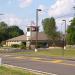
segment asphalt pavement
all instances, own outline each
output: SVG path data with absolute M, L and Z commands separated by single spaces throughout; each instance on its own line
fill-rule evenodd
M 48 73 L 48 75 L 50 74 L 51 75 L 75 75 L 75 61 L 73 60 L 68 60 L 64 59 L 66 60 L 60 58 L 56 58 L 48 57 L 38 56 L 24 55 L 20 54 L 22 55 L 14 54 L 0 54 L 0 56 L 2 59 L 2 64 L 6 64 L 15 66 L 25 68 L 39 71 Z

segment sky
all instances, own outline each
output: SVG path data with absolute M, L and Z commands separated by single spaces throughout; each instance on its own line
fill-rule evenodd
M 18 26 L 25 32 L 26 32 L 26 28 L 29 24 L 30 26 L 32 21 L 33 22 L 35 23 L 36 21 L 36 9 L 39 8 L 43 10 L 39 13 L 39 21 L 40 31 L 41 31 L 43 30 L 41 22 L 42 20 L 43 19 L 49 17 L 47 18 L 54 17 L 56 20 L 57 29 L 60 31 L 64 31 L 64 22 L 61 21 L 64 19 L 67 21 L 67 25 L 69 25 L 69 21 L 73 18 L 74 14 L 74 12 L 75 12 L 73 8 L 75 5 L 75 0 L 0 0 L 0 14 L 4 14 L 2 15 L 0 15 L 0 19 L 1 21 L 5 21 L 8 25 L 9 23 L 9 26 L 13 25 L 17 25 Z

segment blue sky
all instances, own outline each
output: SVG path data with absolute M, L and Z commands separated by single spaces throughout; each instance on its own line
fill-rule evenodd
M 31 5 L 20 7 L 20 2 L 21 0 L 4 0 L 0 0 L 0 12 L 4 14 L 13 14 L 19 17 L 24 18 L 32 19 L 35 18 L 35 17 L 36 8 L 40 7 L 38 6 L 42 4 L 45 5 L 49 6 L 55 1 L 51 0 L 33 0 L 32 3 L 29 4 Z M 22 0 L 23 1 L 24 1 L 26 0 Z
M 0 0 L 0 13 L 2 13 L 5 15 L 0 15 L 1 19 L 0 17 L 0 20 L 2 20 L 9 24 L 10 25 L 15 25 L 15 24 L 19 26 L 20 28 L 24 30 L 25 33 L 26 26 L 30 24 L 31 21 L 34 21 L 35 23 L 36 14 L 36 10 L 37 8 L 41 8 L 43 10 L 40 14 L 39 12 L 39 25 L 42 31 L 41 19 L 42 20 L 44 18 L 53 16 L 54 17 L 56 18 L 56 22 L 57 24 L 58 30 L 61 30 L 61 26 L 60 26 L 62 23 L 62 21 L 60 20 L 65 19 L 68 21 L 71 19 L 72 19 L 74 13 L 73 12 L 73 7 L 75 4 L 74 0 Z M 45 11 L 47 12 L 44 12 Z M 59 17 L 61 18 L 58 18 Z M 64 27 L 63 28 L 64 30 Z

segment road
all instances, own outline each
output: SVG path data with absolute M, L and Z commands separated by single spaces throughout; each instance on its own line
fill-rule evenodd
M 75 75 L 75 61 L 65 60 L 59 59 L 45 58 L 37 56 L 31 56 L 29 55 L 30 56 L 26 55 L 28 56 L 24 55 L 20 54 L 22 55 L 12 54 L 0 54 L 0 56 L 2 59 L 2 63 L 5 64 L 16 66 L 30 69 L 44 72 L 50 73 L 52 75 Z

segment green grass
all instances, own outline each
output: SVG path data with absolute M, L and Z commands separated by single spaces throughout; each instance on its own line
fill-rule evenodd
M 18 52 L 18 54 L 25 54 L 37 56 L 41 55 L 46 56 L 55 56 L 60 57 L 58 56 L 63 56 L 63 52 L 64 53 L 64 57 L 75 57 L 75 49 L 66 49 L 68 50 L 60 49 L 52 49 L 48 50 L 39 50 L 39 51 L 35 53 L 34 51 L 26 52 Z
M 72 50 L 66 50 L 64 51 L 64 55 L 68 57 L 75 57 L 75 50 L 74 49 Z
M 0 75 L 36 75 L 32 73 L 31 73 L 21 69 L 16 68 L 12 68 L 8 67 L 0 66 Z

